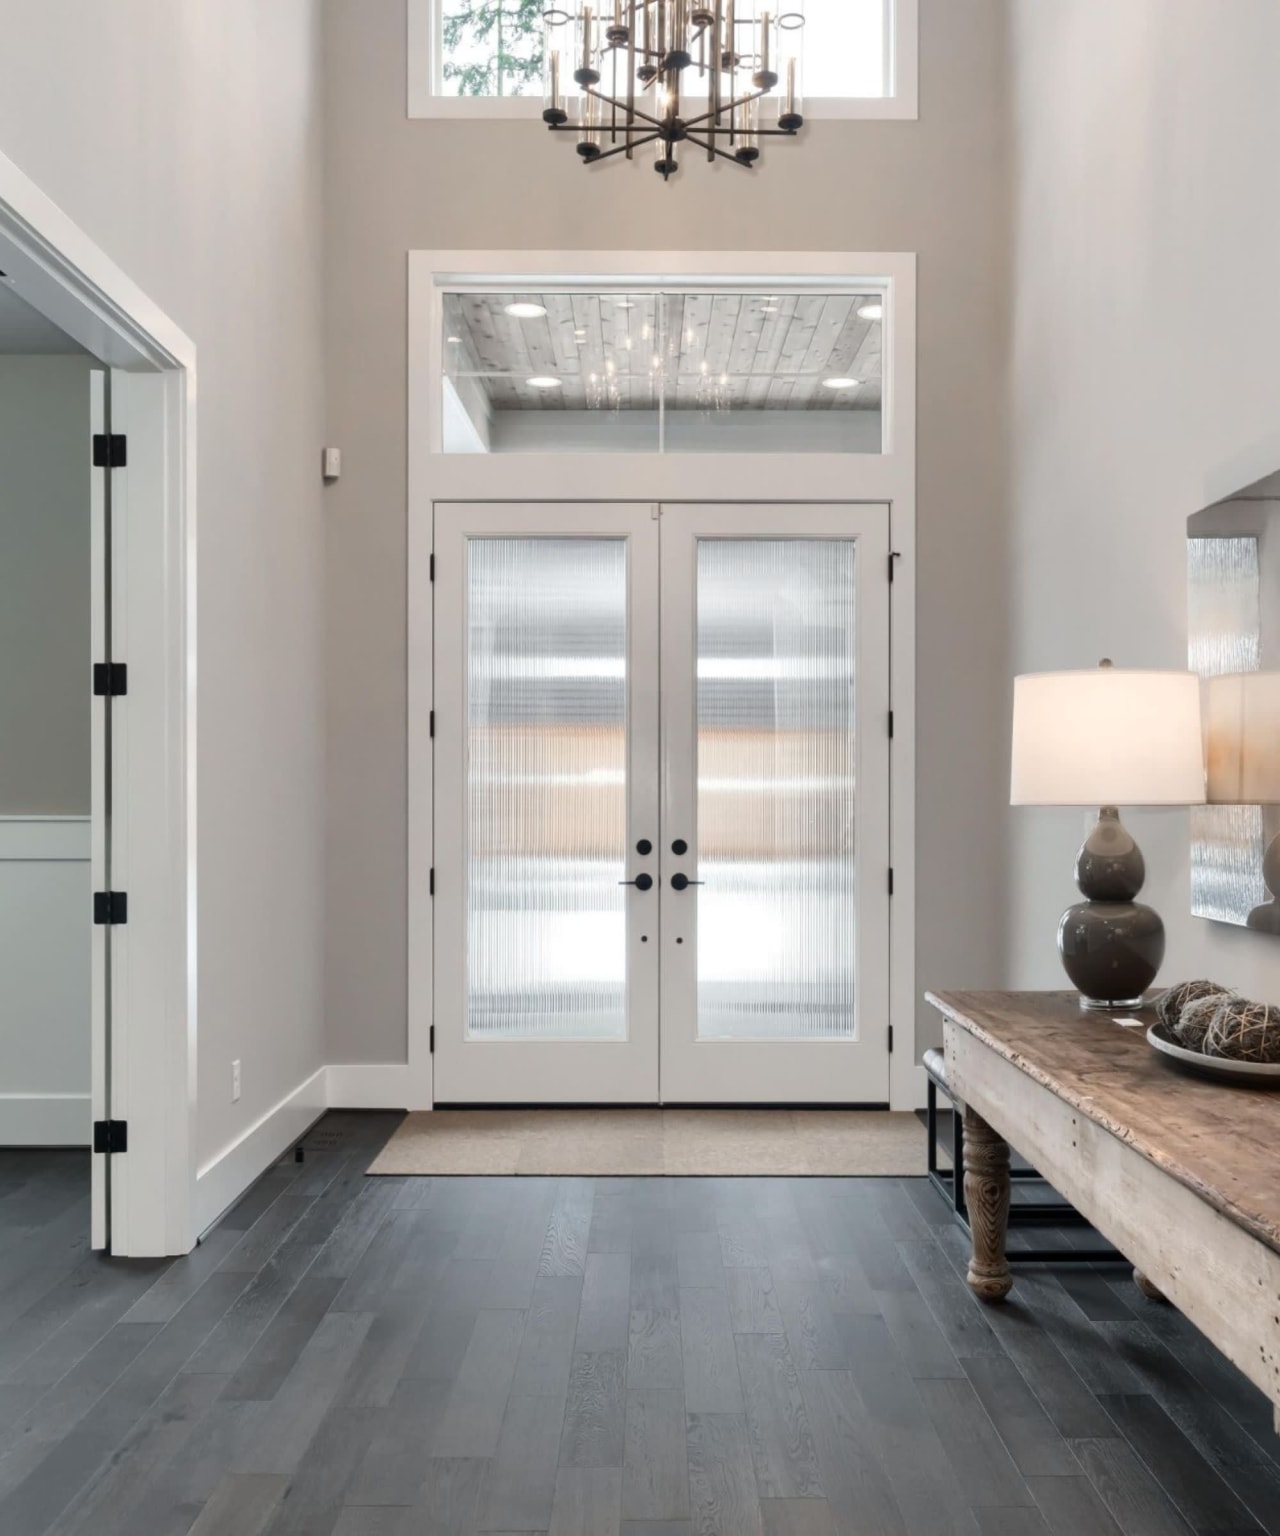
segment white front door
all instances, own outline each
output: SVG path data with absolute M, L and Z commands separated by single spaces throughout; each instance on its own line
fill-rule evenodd
M 435 536 L 435 1102 L 441 1103 L 880 1103 L 888 1100 L 888 509 L 883 506 L 437 505 Z
M 662 1100 L 669 1103 L 880 1103 L 888 1100 L 889 673 L 888 510 L 885 506 L 667 505 L 662 515 Z
M 658 523 L 650 505 L 437 505 L 435 537 L 435 1100 L 450 1103 L 654 1103 L 658 1096 Z

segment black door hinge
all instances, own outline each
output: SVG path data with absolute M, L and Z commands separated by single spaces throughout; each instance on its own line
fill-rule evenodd
M 435 892 L 435 872 L 433 866 L 429 873 L 429 895 L 434 896 Z
M 128 924 L 128 900 L 126 892 L 95 892 L 93 900 L 94 925 L 112 926 Z
M 95 1121 L 93 1128 L 93 1150 L 95 1154 L 112 1153 L 122 1153 L 127 1151 L 127 1121 L 118 1120 Z
M 127 437 L 123 434 L 100 434 L 94 434 L 92 442 L 93 466 L 97 468 L 123 468 L 127 466 Z
M 888 556 L 888 579 L 891 584 L 895 578 L 895 562 L 902 557 L 899 552 L 891 552 Z
M 118 697 L 127 695 L 127 664 L 114 662 L 108 663 L 94 663 L 93 668 L 93 696 L 104 697 Z
M 435 735 L 435 713 L 433 709 L 429 713 L 429 731 L 430 737 L 434 739 Z
M 429 1031 L 429 1054 L 435 1055 L 435 1026 L 431 1024 Z
M 887 1033 L 887 1039 L 888 1053 L 892 1054 L 894 1047 L 894 1025 L 889 1023 Z
M 888 871 L 888 880 L 887 882 L 888 894 L 892 897 L 894 893 L 894 871 L 891 866 Z
M 435 582 L 435 556 L 433 552 L 429 559 L 429 578 L 431 582 Z
M 894 736 L 894 713 L 891 709 L 888 713 L 888 735 L 891 740 Z

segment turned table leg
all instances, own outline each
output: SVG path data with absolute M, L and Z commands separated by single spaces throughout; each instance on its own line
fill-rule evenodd
M 964 1117 L 965 1194 L 972 1239 L 972 1252 L 967 1275 L 968 1285 L 982 1301 L 991 1302 L 1002 1300 L 1008 1293 L 1013 1283 L 1006 1257 L 1005 1247 L 1010 1199 L 1010 1154 L 1008 1145 L 973 1108 L 966 1107 Z
M 1140 1269 L 1135 1267 L 1133 1271 L 1133 1280 L 1142 1295 L 1149 1300 L 1166 1303 L 1167 1299 L 1163 1294 Z

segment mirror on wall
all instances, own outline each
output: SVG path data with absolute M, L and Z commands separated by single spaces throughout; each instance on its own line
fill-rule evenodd
M 1189 517 L 1187 530 L 1189 666 L 1202 677 L 1209 804 L 1191 809 L 1191 896 L 1194 915 L 1280 935 L 1280 476 L 1278 472 Z

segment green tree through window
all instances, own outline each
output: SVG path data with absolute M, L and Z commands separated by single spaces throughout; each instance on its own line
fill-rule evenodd
M 462 96 L 515 96 L 536 94 L 540 88 L 543 60 L 543 13 L 547 0 L 445 0 L 442 19 L 443 77 L 446 89 Z

